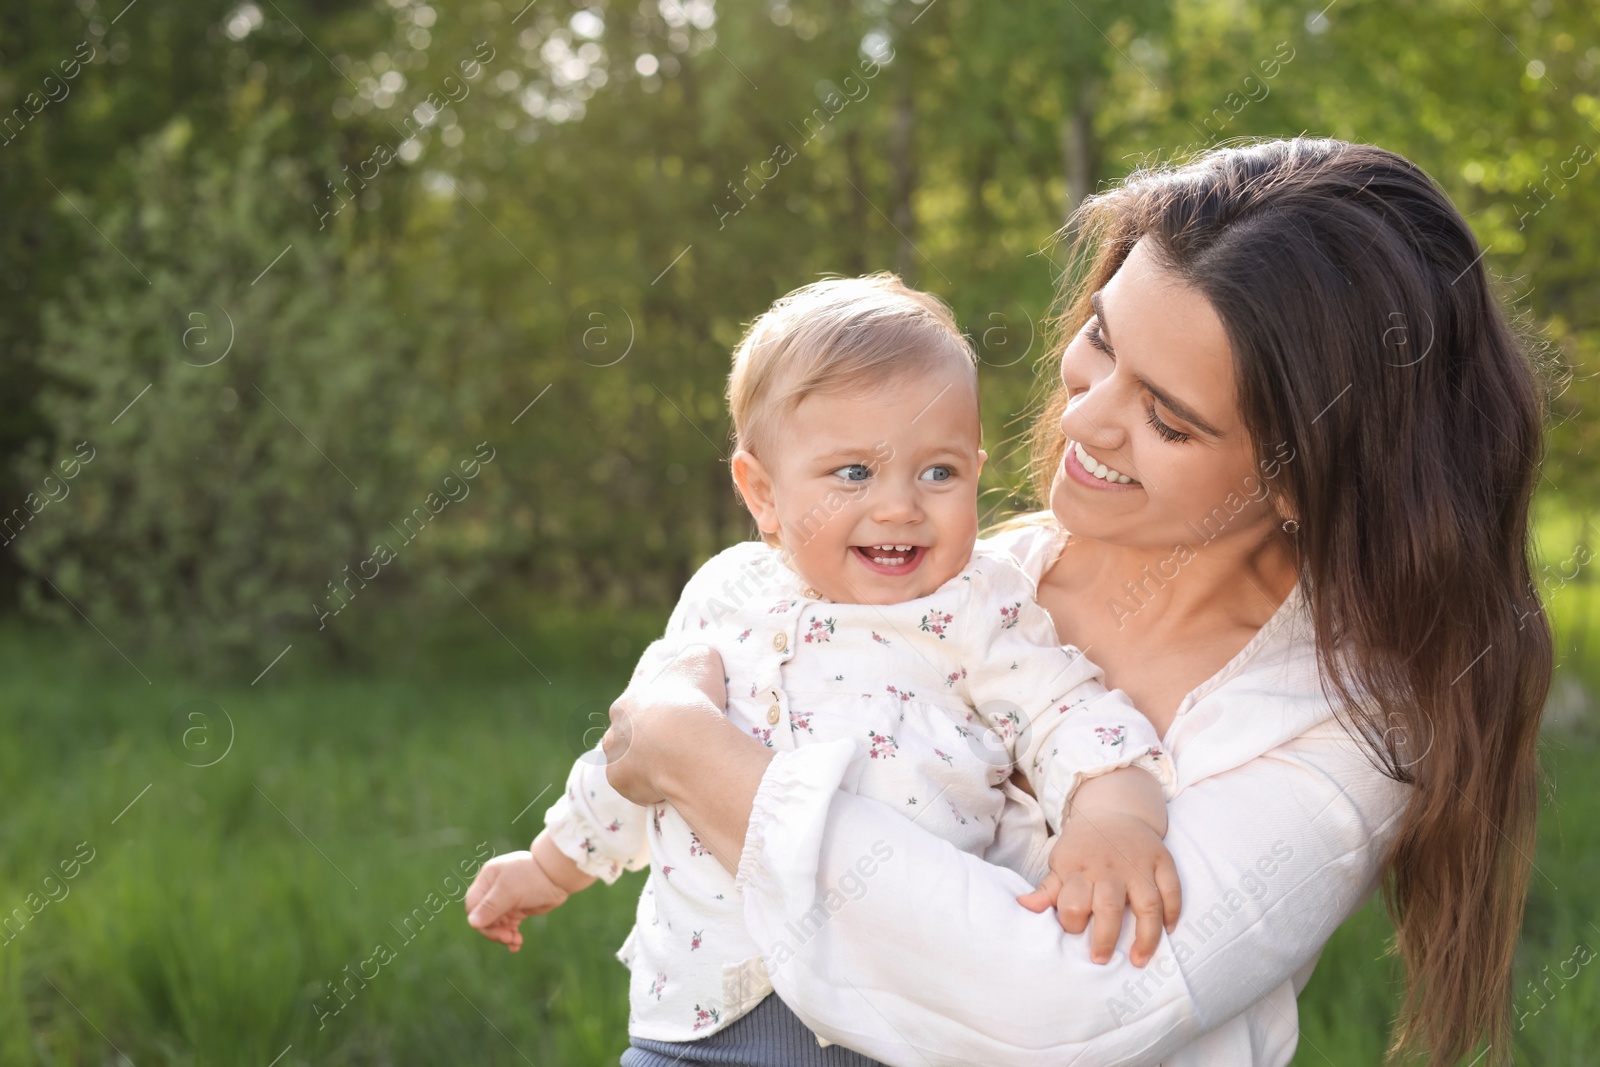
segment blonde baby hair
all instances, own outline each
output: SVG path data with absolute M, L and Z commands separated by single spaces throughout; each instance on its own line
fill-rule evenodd
M 824 279 L 789 292 L 752 323 L 734 352 L 727 397 L 734 428 L 734 445 L 759 457 L 772 445 L 772 429 L 809 394 L 847 392 L 853 386 L 871 388 L 955 358 L 970 370 L 976 388 L 976 354 L 968 338 L 963 335 L 950 308 L 936 296 L 910 288 L 894 273 L 880 272 L 860 277 Z

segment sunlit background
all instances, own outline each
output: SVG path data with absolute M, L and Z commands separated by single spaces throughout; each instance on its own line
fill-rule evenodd
M 458 899 L 484 856 L 527 844 L 573 756 L 596 739 L 606 706 L 698 563 L 751 531 L 728 485 L 723 377 L 740 328 L 779 295 L 822 274 L 890 269 L 950 302 L 981 353 L 989 515 L 1025 507 L 1018 443 L 1050 344 L 1048 317 L 1066 254 L 1053 236 L 1082 197 L 1132 171 L 1238 138 L 1314 133 L 1382 144 L 1424 165 L 1460 205 L 1557 388 L 1540 507 L 1540 577 L 1559 625 L 1562 662 L 1544 745 L 1550 786 L 1517 978 L 1517 1063 L 1585 1064 L 1600 1037 L 1600 986 L 1595 977 L 1600 744 L 1589 710 L 1600 679 L 1600 606 L 1590 548 L 1600 449 L 1592 369 L 1600 355 L 1600 9 L 1581 0 L 1285 3 L 1274 0 L 631 0 L 627 3 L 205 0 L 15 1 L 0 12 L 0 665 L 0 1064 L 611 1064 L 626 1044 L 626 970 L 611 956 L 630 926 L 640 875 L 590 890 L 528 928 L 530 947 L 514 957 L 467 929 Z M 1339 931 L 1302 999 L 1300 1064 L 1376 1064 L 1397 998 L 1386 921 L 1375 904 Z

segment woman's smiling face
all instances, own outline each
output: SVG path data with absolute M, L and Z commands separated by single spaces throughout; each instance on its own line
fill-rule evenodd
M 1051 490 L 1051 508 L 1065 529 L 1079 536 L 1130 547 L 1167 548 L 1226 536 L 1264 538 L 1281 519 L 1266 501 L 1275 462 L 1265 476 L 1257 468 L 1254 446 L 1238 414 L 1233 353 L 1222 322 L 1205 297 L 1164 266 L 1148 240 L 1140 240 L 1105 287 L 1093 295 L 1096 313 L 1066 347 L 1060 371 L 1069 402 L 1060 422 L 1068 443 Z

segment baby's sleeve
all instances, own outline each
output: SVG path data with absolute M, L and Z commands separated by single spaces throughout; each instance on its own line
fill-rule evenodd
M 558 848 L 585 872 L 611 884 L 625 871 L 641 870 L 651 862 L 647 829 L 651 811 L 624 798 L 608 783 L 605 754 L 598 744 L 573 763 L 563 795 L 545 814 L 545 824 Z M 683 645 L 699 640 L 706 623 L 707 589 L 713 590 L 739 556 L 731 550 L 705 563 L 686 585 L 669 618 L 664 635 L 646 648 L 634 670 L 629 684 L 646 684 L 669 664 Z
M 582 754 L 571 767 L 562 796 L 545 812 L 544 821 L 556 846 L 586 873 L 612 883 L 624 872 L 647 868 L 650 858 L 648 839 L 645 830 L 650 811 L 622 797 L 610 784 L 606 773 L 607 759 L 597 739 L 595 746 Z M 649 679 L 671 661 L 677 646 L 673 627 L 669 623 L 669 634 L 648 646 L 636 666 L 630 684 Z
M 646 829 L 649 810 L 623 798 L 608 784 L 605 755 L 598 745 L 575 761 L 568 776 L 564 793 L 546 812 L 543 820 L 556 846 L 586 873 L 611 884 L 625 871 L 639 870 L 649 865 L 650 855 Z
M 1075 647 L 1059 645 L 1052 617 L 1036 603 L 1034 585 L 1016 565 L 992 558 L 973 568 L 972 590 L 960 646 L 968 699 L 982 720 L 1005 740 L 1011 758 L 1019 763 L 1038 797 L 1051 831 L 1058 832 L 1066 805 L 1084 780 L 1127 766 L 1139 766 L 1155 776 L 1170 800 L 1176 777 L 1155 730 L 1121 690 L 1106 691 L 1101 670 Z

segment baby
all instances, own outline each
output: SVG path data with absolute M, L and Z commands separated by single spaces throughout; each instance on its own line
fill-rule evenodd
M 721 655 L 727 680 L 727 718 L 770 747 L 781 750 L 840 737 L 856 740 L 866 755 L 856 788 L 966 851 L 983 856 L 995 843 L 1013 769 L 1020 765 L 1053 831 L 1059 830 L 1076 787 L 1087 778 L 1131 766 L 1169 791 L 1174 777 L 1152 728 L 1076 648 L 1061 645 L 1029 579 L 1009 554 L 978 540 L 977 478 L 983 462 L 974 352 L 943 302 L 882 274 L 810 284 L 781 299 L 752 325 L 735 353 L 728 394 L 735 433 L 733 480 L 763 536 L 716 555 L 691 578 L 660 640 L 639 665 L 645 672 L 683 643 L 706 643 Z M 635 807 L 610 789 L 599 749 L 578 760 L 531 850 L 498 857 L 481 873 L 470 919 L 485 935 L 519 949 L 521 918 L 547 911 L 592 882 L 650 865 L 633 930 L 617 955 L 631 968 L 629 1032 L 637 1047 L 660 1053 L 724 1029 L 772 993 L 767 967 L 782 967 L 788 947 L 757 945 L 743 927 L 739 885 L 671 806 Z M 1057 874 L 1085 869 L 1085 840 L 1114 869 L 1117 848 L 1102 836 L 1087 835 L 1069 857 L 1057 838 L 1048 863 Z M 1037 880 L 1040 856 L 1012 860 L 1022 876 Z

